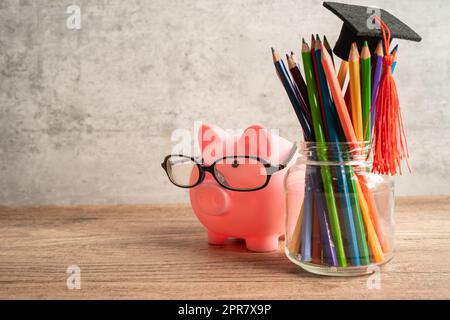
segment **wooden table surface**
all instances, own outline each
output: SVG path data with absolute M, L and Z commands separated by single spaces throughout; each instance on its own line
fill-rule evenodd
M 270 253 L 254 253 L 246 251 L 241 241 L 230 241 L 224 246 L 211 246 L 207 244 L 205 231 L 187 205 L 87 206 L 20 208 L 0 207 L 0 299 L 32 298 L 43 299 L 103 298 L 184 299 L 357 299 L 450 298 L 450 197 L 397 198 L 396 215 L 396 253 L 394 259 L 381 269 L 381 289 L 368 289 L 368 276 L 348 278 L 322 277 L 309 274 L 290 262 L 284 255 L 281 241 L 278 251 Z M 81 290 L 71 290 L 67 289 L 67 267 L 74 264 L 79 266 L 81 273 Z

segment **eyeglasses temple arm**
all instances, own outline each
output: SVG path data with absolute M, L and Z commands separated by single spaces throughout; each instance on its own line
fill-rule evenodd
M 272 170 L 271 174 L 276 173 L 274 172 L 279 171 L 287 167 L 287 165 L 293 157 L 294 156 L 297 149 L 297 147 L 295 143 L 294 143 L 284 162 L 280 164 L 276 165 L 271 165 Z
M 294 143 L 284 163 L 283 163 L 279 165 L 280 169 L 284 169 L 291 160 L 295 154 L 297 150 L 297 147 L 295 143 Z

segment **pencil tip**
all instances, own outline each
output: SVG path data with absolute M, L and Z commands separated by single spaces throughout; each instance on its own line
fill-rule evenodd
M 357 46 L 355 41 L 354 43 L 352 43 L 349 55 L 349 61 L 353 61 L 359 58 L 359 54 Z
M 390 54 L 393 55 L 394 59 L 395 59 L 398 53 L 398 43 L 391 52 Z
M 291 51 L 291 55 L 294 55 L 294 53 L 295 52 Z
M 273 47 L 271 47 L 271 52 L 274 53 L 275 53 L 275 51 Z
M 371 54 L 370 53 L 369 47 L 367 41 L 364 41 L 363 46 L 361 52 L 361 57 L 362 59 L 366 59 L 370 58 Z
M 317 37 L 315 43 L 315 50 L 318 51 L 316 50 L 321 50 L 322 44 L 322 42 L 321 42 L 319 37 Z
M 378 43 L 377 48 L 376 46 L 375 54 L 379 56 L 383 56 L 383 49 L 382 42 L 381 39 Z
M 307 51 L 309 51 L 309 47 L 306 41 L 303 39 L 302 47 L 302 51 L 301 49 L 302 53 L 303 53 Z
M 320 43 L 321 57 L 323 59 L 328 59 L 330 56 L 328 52 L 323 43 Z
M 302 43 L 305 44 L 306 44 L 306 42 L 304 38 L 302 38 Z

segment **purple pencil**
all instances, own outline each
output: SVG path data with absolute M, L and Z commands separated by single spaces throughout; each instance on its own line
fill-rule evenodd
M 382 41 L 380 41 L 375 51 L 374 68 L 373 75 L 374 73 L 372 87 L 371 111 L 371 130 L 373 130 L 373 126 L 375 122 L 376 108 L 376 103 L 378 92 L 379 83 L 381 78 L 382 73 L 383 59 L 384 54 L 383 53 Z
M 319 225 L 321 238 L 323 249 L 323 253 L 324 259 L 327 264 L 331 266 L 339 266 L 338 262 L 335 248 L 330 231 L 329 225 L 327 219 L 327 212 L 325 206 L 326 201 L 325 201 L 323 188 L 320 185 L 320 174 L 316 167 L 316 172 L 313 172 L 311 175 L 313 186 L 315 189 L 314 199 L 314 203 L 316 207 L 319 221 Z

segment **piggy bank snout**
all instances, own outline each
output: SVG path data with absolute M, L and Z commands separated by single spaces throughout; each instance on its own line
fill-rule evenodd
M 205 182 L 198 186 L 197 185 L 195 192 L 193 192 L 191 199 L 194 202 L 196 207 L 201 211 L 199 212 L 209 215 L 220 215 L 225 213 L 230 207 L 230 199 L 228 193 L 221 187 L 215 183 L 211 182 Z

